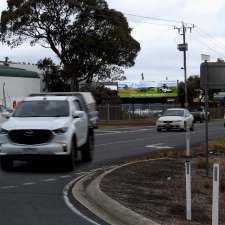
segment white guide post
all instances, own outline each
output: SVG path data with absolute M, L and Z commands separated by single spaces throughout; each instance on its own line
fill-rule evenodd
M 186 219 L 190 221 L 191 221 L 192 217 L 192 212 L 191 207 L 192 209 L 191 200 L 191 163 L 190 161 L 186 161 L 185 163 L 185 167 L 186 183 Z
M 213 191 L 212 214 L 212 225 L 218 225 L 219 223 L 219 182 L 220 184 L 219 177 L 219 164 L 214 164 L 213 167 Z
M 189 157 L 190 157 L 190 130 L 187 126 L 186 135 L 186 156 Z

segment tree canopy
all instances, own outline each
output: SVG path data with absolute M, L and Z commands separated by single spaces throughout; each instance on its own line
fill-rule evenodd
M 192 75 L 194 76 L 190 76 L 187 80 L 187 84 L 188 98 L 188 102 L 190 106 L 193 102 L 194 98 L 197 98 L 199 96 L 200 84 L 200 77 L 197 75 Z M 185 99 L 185 87 L 184 82 L 180 82 L 178 85 L 178 99 L 181 104 L 184 105 Z
M 40 70 L 42 70 L 42 78 L 44 86 L 43 87 L 43 91 L 54 92 L 68 92 L 70 89 L 70 87 L 65 76 L 64 72 L 60 66 L 55 64 L 50 58 L 45 58 L 43 59 L 38 61 L 37 65 Z
M 79 81 L 86 80 L 89 84 L 96 76 L 101 79 L 105 79 L 110 78 L 111 74 L 123 74 L 123 68 L 132 67 L 135 63 L 135 59 L 140 49 L 140 45 L 131 35 L 131 29 L 128 24 L 127 20 L 122 13 L 110 8 L 105 0 L 7 0 L 8 8 L 2 12 L 1 19 L 1 40 L 10 46 L 15 47 L 29 41 L 31 45 L 39 44 L 46 48 L 52 49 L 59 59 L 68 78 L 71 82 L 71 89 L 75 89 Z

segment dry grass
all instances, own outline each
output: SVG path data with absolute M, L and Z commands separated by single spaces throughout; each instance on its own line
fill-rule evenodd
M 199 145 L 192 148 L 191 160 L 192 162 L 192 193 L 193 215 L 193 221 L 188 223 L 185 219 L 185 197 L 184 162 L 187 158 L 185 156 L 185 150 L 178 149 L 167 151 L 157 151 L 146 156 L 136 159 L 136 161 L 147 159 L 168 158 L 176 161 L 164 160 L 158 160 L 151 162 L 139 163 L 116 172 L 109 179 L 105 178 L 105 183 L 101 186 L 111 197 L 116 199 L 123 204 L 144 215 L 165 225 L 207 225 L 211 224 L 212 196 L 212 168 L 214 163 L 220 163 L 220 224 L 225 225 L 225 144 L 220 140 L 209 144 L 209 176 L 206 178 L 205 165 L 205 149 L 204 145 Z M 171 178 L 169 182 L 167 181 L 168 173 Z

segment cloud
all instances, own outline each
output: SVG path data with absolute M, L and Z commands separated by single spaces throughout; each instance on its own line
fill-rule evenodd
M 187 32 L 187 41 L 189 45 L 189 50 L 187 54 L 188 75 L 199 74 L 199 66 L 201 62 L 200 55 L 203 53 L 210 54 L 212 60 L 216 60 L 219 56 L 225 58 L 225 30 L 222 19 L 225 12 L 225 2 L 222 0 L 142 0 L 108 0 L 109 7 L 115 9 L 124 13 L 128 20 L 131 28 L 133 28 L 132 34 L 135 39 L 140 42 L 142 49 L 137 58 L 135 66 L 126 70 L 126 76 L 131 80 L 139 80 L 142 72 L 145 74 L 145 80 L 161 80 L 167 76 L 170 79 L 183 80 L 183 72 L 180 68 L 183 64 L 183 59 L 182 52 L 177 51 L 177 44 L 182 42 L 182 38 L 177 31 L 173 29 L 173 25 L 181 26 L 181 23 L 169 21 L 170 22 L 129 16 L 127 13 L 151 17 L 162 18 L 170 20 L 183 21 L 196 24 L 200 28 L 193 29 L 192 33 Z M 47 57 L 52 57 L 56 58 L 54 54 L 51 50 L 45 49 L 39 46 L 31 47 L 27 44 L 25 44 L 11 51 L 10 48 L 1 46 L 0 57 L 0 61 L 7 55 L 11 60 L 15 61 L 36 63 L 40 58 Z M 0 11 L 6 8 L 6 0 L 1 0 L 0 7 Z M 167 26 L 169 24 L 172 26 Z
M 28 44 L 24 44 L 20 46 L 19 46 L 16 48 L 12 49 L 6 46 L 0 45 L 1 50 L 0 53 L 0 60 L 3 60 L 6 56 L 9 57 L 10 61 L 17 62 L 23 62 L 35 64 L 37 63 L 37 61 L 46 57 L 50 57 L 54 59 L 55 61 L 59 61 L 58 60 L 54 54 L 53 55 L 52 50 L 48 49 L 42 47 L 37 45 L 32 47 Z
M 184 12 L 188 13 L 197 14 L 199 15 L 204 14 L 208 16 L 213 15 L 214 15 L 219 12 L 223 4 L 223 0 L 187 0 L 184 6 Z

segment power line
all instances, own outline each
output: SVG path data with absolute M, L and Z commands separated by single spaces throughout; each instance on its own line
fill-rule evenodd
M 162 21 L 167 22 L 180 23 L 181 21 L 169 19 L 167 19 L 155 17 L 144 16 L 135 14 L 128 13 L 124 13 L 124 15 L 126 15 L 134 17 L 147 19 L 152 20 Z
M 208 37 L 213 41 L 211 42 L 217 42 L 221 44 L 221 46 L 222 44 L 225 49 L 225 44 L 223 42 L 219 41 L 220 40 L 215 41 L 215 37 L 208 33 L 199 27 L 197 25 L 196 27 L 199 31 L 199 32 Z
M 209 49 L 213 52 L 220 55 L 221 57 L 222 55 L 225 59 L 224 55 L 225 57 L 225 55 L 221 54 L 222 53 L 218 51 L 213 48 L 204 42 L 203 42 L 197 38 L 195 36 L 193 39 L 203 45 Z
M 225 52 L 225 46 L 221 46 L 220 44 L 215 41 L 211 39 L 206 38 L 204 35 L 201 35 L 203 34 L 197 31 L 197 34 L 199 34 L 199 36 L 205 43 L 207 41 L 209 45 L 212 45 L 210 46 L 219 50 L 217 51 L 224 52 Z
M 174 27 L 175 25 L 170 24 L 156 23 L 150 22 L 140 21 L 136 21 L 137 23 L 141 23 L 153 25 L 165 26 L 170 27 Z

